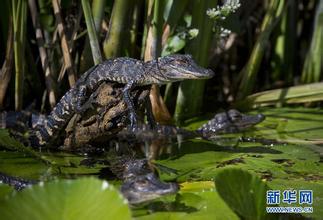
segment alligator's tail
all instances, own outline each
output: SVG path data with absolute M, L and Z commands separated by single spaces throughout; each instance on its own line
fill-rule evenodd
M 70 90 L 64 95 L 51 112 L 48 117 L 37 115 L 33 115 L 32 122 L 32 126 L 33 132 L 32 132 L 30 140 L 34 146 L 42 146 L 47 145 L 51 141 L 56 140 L 62 130 L 64 130 L 67 124 L 74 114 L 75 112 L 75 107 L 72 101 L 74 96 L 73 91 L 75 90 Z
M 25 180 L 21 178 L 10 176 L 6 174 L 0 172 L 0 182 L 1 182 L 8 185 L 13 187 L 17 190 L 21 190 L 30 185 L 36 184 L 38 182 L 30 180 Z

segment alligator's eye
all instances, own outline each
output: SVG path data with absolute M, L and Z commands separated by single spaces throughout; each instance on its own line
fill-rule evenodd
M 187 63 L 187 61 L 185 60 L 175 60 L 175 64 L 180 65 L 186 65 Z
M 241 119 L 242 116 L 241 113 L 233 109 L 232 111 L 231 109 L 228 113 L 229 116 L 232 121 L 235 121 Z
M 135 184 L 142 186 L 143 185 L 147 185 L 148 183 L 148 181 L 146 180 L 139 180 L 135 182 L 137 183 Z
M 240 119 L 241 117 L 241 115 L 239 114 L 232 114 L 231 116 L 231 120 L 234 121 L 236 121 Z

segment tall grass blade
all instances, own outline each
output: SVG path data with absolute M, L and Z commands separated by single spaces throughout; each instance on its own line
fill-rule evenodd
M 296 17 L 298 4 L 298 1 L 289 1 L 287 8 L 287 10 L 283 12 L 282 18 L 280 23 L 274 31 L 279 33 L 276 39 L 275 47 L 271 61 L 272 70 L 271 77 L 273 81 L 282 80 L 286 84 L 291 84 L 292 82 L 294 70 L 295 60 L 297 53 L 296 54 L 297 26 L 297 21 Z
M 14 38 L 14 49 L 15 71 L 15 110 L 18 111 L 22 109 L 23 103 L 23 93 L 24 73 L 24 69 L 25 65 L 24 60 L 25 50 L 26 34 L 27 10 L 27 1 L 23 0 L 13 0 L 12 3 L 13 22 Z
M 13 28 L 12 19 L 9 20 L 8 33 L 6 47 L 6 51 L 5 60 L 0 71 L 0 109 L 4 108 L 3 107 L 5 95 L 8 87 L 9 81 L 10 83 L 12 73 L 13 65 Z
M 314 26 L 310 47 L 306 56 L 305 61 L 303 68 L 302 74 L 302 78 L 301 78 L 303 83 L 317 82 L 322 78 L 321 73 L 322 75 L 323 50 L 323 0 L 320 0 L 316 8 Z
M 61 9 L 59 0 L 52 0 L 52 3 L 57 23 L 58 32 L 61 39 L 61 47 L 63 55 L 65 71 L 66 70 L 68 74 L 68 79 L 70 87 L 71 87 L 75 84 L 76 80 L 76 75 L 74 67 L 74 63 L 71 56 L 70 52 L 70 48 L 68 42 L 62 16 L 61 13 Z
M 100 35 L 102 20 L 104 16 L 104 8 L 105 10 L 106 1 L 104 0 L 93 0 L 92 3 L 92 13 L 95 27 L 98 38 Z M 89 36 L 87 36 L 85 42 L 84 48 L 82 52 L 80 63 L 80 72 L 82 73 L 84 72 L 92 66 L 93 66 L 93 61 L 91 51 L 90 41 L 89 40 Z
M 236 102 L 235 107 L 241 109 L 246 109 L 250 108 L 257 107 L 272 105 L 278 105 L 280 106 L 284 104 L 289 104 L 302 103 L 318 101 L 323 101 L 323 83 L 322 82 L 318 83 L 312 83 L 304 85 L 299 85 L 281 89 L 275 89 L 253 94 L 247 97 L 244 100 Z
M 82 0 L 82 5 L 84 14 L 89 37 L 90 41 L 91 48 L 94 64 L 98 64 L 102 62 L 102 57 L 99 44 L 96 30 L 94 21 L 93 19 L 90 5 L 89 0 Z
M 35 0 L 28 0 L 29 7 L 32 21 L 34 29 L 35 29 L 36 38 L 39 54 L 44 75 L 45 75 L 45 81 L 47 92 L 48 93 L 50 106 L 53 108 L 56 104 L 56 96 L 54 88 L 54 81 L 52 78 L 52 74 L 51 69 L 49 65 L 49 61 L 47 51 L 45 47 L 45 41 L 44 37 L 43 32 L 40 26 L 39 15 Z
M 259 71 L 260 65 L 269 41 L 269 38 L 271 34 L 273 29 L 278 22 L 284 10 L 283 11 L 285 4 L 285 0 L 272 0 L 269 5 L 262 23 L 261 28 L 261 32 L 254 46 L 251 54 L 249 59 L 247 63 L 240 74 L 242 75 L 242 79 L 239 86 L 239 92 L 237 96 L 238 99 L 242 99 L 251 93 L 255 85 L 256 78 Z
M 128 24 L 130 16 L 129 15 L 130 10 L 133 4 L 132 0 L 116 0 L 114 3 L 111 17 L 109 27 L 109 29 L 105 39 L 103 49 L 104 47 L 104 52 L 105 58 L 109 58 L 116 57 L 120 56 L 122 53 L 124 48 L 123 45 L 129 38 L 130 37 L 129 33 Z
M 140 22 L 141 20 L 141 14 L 143 13 L 143 9 L 144 1 L 140 0 L 134 0 L 133 4 L 132 15 L 131 23 L 130 28 L 130 37 L 129 42 L 128 51 L 127 51 L 130 57 L 139 57 L 140 55 L 140 49 L 137 44 L 138 37 L 140 32 L 139 28 L 141 24 Z

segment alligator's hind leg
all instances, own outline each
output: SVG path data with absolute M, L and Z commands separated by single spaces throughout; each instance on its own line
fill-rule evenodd
M 123 94 L 124 100 L 126 103 L 129 111 L 129 115 L 130 125 L 133 131 L 134 130 L 137 128 L 137 118 L 134 105 L 130 97 L 130 92 L 134 85 L 134 82 L 127 83 L 123 90 Z

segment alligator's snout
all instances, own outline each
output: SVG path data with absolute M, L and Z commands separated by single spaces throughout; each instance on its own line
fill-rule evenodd
M 213 78 L 215 76 L 215 72 L 210 69 L 206 69 L 206 73 L 205 76 L 206 74 L 208 78 Z
M 257 117 L 259 122 L 261 122 L 265 120 L 266 119 L 265 115 L 261 114 L 257 114 L 256 117 Z
M 195 68 L 189 69 L 183 69 L 183 72 L 181 72 L 183 78 L 185 77 L 187 79 L 209 79 L 213 77 L 214 77 L 215 73 L 210 69 L 206 69 L 202 67 L 196 66 Z
M 160 181 L 156 175 L 150 172 L 149 174 L 138 176 L 135 178 L 129 179 L 125 181 L 121 188 L 122 193 L 128 200 L 130 204 L 136 204 L 144 202 L 160 197 L 160 196 L 175 193 L 180 189 L 177 183 L 168 183 Z

